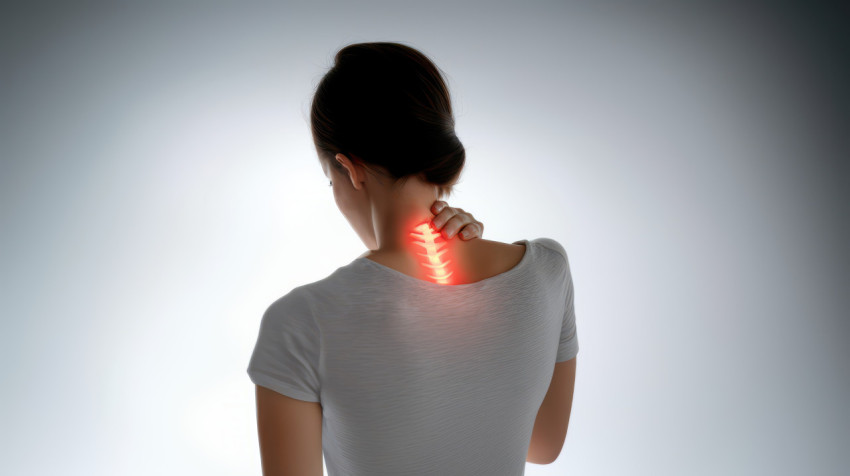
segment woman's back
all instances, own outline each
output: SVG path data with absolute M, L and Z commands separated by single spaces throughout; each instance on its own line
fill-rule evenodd
M 535 418 L 548 389 L 555 363 L 576 357 L 578 349 L 569 265 L 564 248 L 553 239 L 540 238 L 508 244 L 485 241 L 458 254 L 460 264 L 481 263 L 468 284 L 442 285 L 412 276 L 383 263 L 362 256 L 323 279 L 294 289 L 267 308 L 248 371 L 254 383 L 300 400 L 321 402 L 323 450 L 329 476 L 369 474 L 523 475 Z

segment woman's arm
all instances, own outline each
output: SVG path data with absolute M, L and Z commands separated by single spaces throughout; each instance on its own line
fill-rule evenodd
M 263 476 L 323 476 L 322 440 L 322 408 L 320 403 L 303 401 L 286 396 L 264 387 L 256 385 L 256 401 L 257 419 L 262 471 Z

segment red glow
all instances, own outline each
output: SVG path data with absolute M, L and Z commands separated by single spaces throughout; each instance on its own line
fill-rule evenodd
M 439 284 L 449 284 L 449 278 L 454 272 L 447 270 L 447 265 L 452 261 L 441 257 L 448 251 L 445 249 L 446 243 L 444 240 L 437 241 L 441 236 L 437 231 L 428 221 L 419 225 L 414 228 L 415 232 L 409 233 L 414 239 L 413 243 L 420 246 L 424 249 L 424 253 L 416 253 L 424 258 L 424 262 L 419 263 L 433 271 L 433 275 L 427 276 Z

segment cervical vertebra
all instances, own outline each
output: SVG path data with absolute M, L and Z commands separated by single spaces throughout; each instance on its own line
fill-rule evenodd
M 442 237 L 429 222 L 424 222 L 414 228 L 415 232 L 409 233 L 414 239 L 413 243 L 424 248 L 424 253 L 416 253 L 424 258 L 424 262 L 419 263 L 433 271 L 433 275 L 427 276 L 440 284 L 449 284 L 448 278 L 454 273 L 447 269 L 447 265 L 452 261 L 441 257 L 449 250 L 445 249 L 446 244 L 445 240 L 435 241 Z

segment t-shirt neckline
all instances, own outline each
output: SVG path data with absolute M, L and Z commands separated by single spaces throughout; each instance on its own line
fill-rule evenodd
M 355 259 L 355 262 L 360 261 L 364 261 L 374 267 L 385 271 L 403 280 L 411 282 L 422 283 L 419 285 L 431 288 L 449 288 L 462 289 L 478 287 L 503 279 L 514 274 L 523 268 L 530 258 L 530 243 L 528 239 L 524 239 L 513 242 L 512 244 L 524 244 L 525 248 L 524 253 L 520 261 L 513 267 L 503 272 L 475 282 L 455 285 L 449 285 L 441 284 L 416 278 L 362 256 Z

